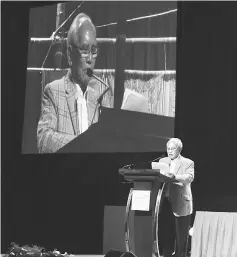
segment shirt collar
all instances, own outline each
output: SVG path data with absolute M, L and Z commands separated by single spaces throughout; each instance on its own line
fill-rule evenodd
M 173 160 L 170 161 L 174 163 L 176 163 L 179 159 L 180 161 L 181 155 L 180 154 Z
M 76 83 L 74 83 L 74 84 L 76 88 L 78 98 L 79 96 L 82 97 L 86 98 L 88 90 L 88 86 L 84 94 L 83 95 L 83 91 L 82 91 L 80 86 Z

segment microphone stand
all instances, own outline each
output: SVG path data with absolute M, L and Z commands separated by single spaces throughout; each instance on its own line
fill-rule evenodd
M 76 8 L 68 17 L 56 30 L 56 31 L 53 32 L 51 36 L 52 39 L 54 40 L 57 35 L 63 26 L 70 20 L 76 11 L 80 8 L 83 3 L 84 5 L 84 0 L 83 2 L 76 7 Z
M 98 99 L 97 102 L 99 105 L 99 112 L 98 121 L 100 118 L 101 111 L 102 103 L 101 105 L 103 98 L 103 97 L 105 94 L 110 88 L 108 86 L 102 93 Z
M 81 4 L 76 7 L 76 8 L 69 16 L 56 30 L 56 31 L 53 32 L 50 38 L 51 38 L 51 42 L 46 55 L 45 57 L 42 65 L 41 68 L 43 68 L 47 59 L 51 49 L 56 40 L 61 41 L 62 41 L 62 40 L 61 36 L 58 36 L 58 35 L 60 31 L 67 22 L 71 19 L 73 14 L 80 8 L 83 3 L 84 5 L 84 0 Z
M 107 87 L 105 89 L 102 93 L 97 100 L 97 105 L 99 105 L 99 113 L 98 120 L 99 122 L 101 111 L 101 105 L 103 97 L 105 94 L 110 88 L 104 81 L 95 75 L 93 74 L 93 70 L 89 68 L 87 70 L 87 74 L 89 77 L 93 77 Z

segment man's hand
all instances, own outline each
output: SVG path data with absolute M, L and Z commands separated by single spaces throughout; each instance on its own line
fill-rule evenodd
M 167 176 L 172 180 L 175 180 L 175 175 L 172 173 L 171 172 L 167 172 L 166 175 Z

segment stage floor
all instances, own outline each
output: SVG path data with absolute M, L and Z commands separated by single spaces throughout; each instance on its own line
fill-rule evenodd
M 90 254 L 82 254 L 78 255 L 74 255 L 72 256 L 79 257 L 103 257 L 106 255 L 102 255 Z
M 83 255 L 74 255 L 72 256 L 79 257 L 103 257 L 106 255 L 88 255 L 90 254 L 86 255 L 87 254 Z M 186 253 L 188 254 L 185 256 L 190 257 L 190 253 Z M 160 257 L 163 257 L 163 255 L 160 255 Z
M 97 254 L 99 255 L 93 254 L 74 254 L 76 255 L 72 254 L 70 255 L 73 257 L 102 257 L 106 256 L 102 254 L 101 255 Z M 0 254 L 0 257 L 4 257 L 5 254 Z M 163 257 L 163 255 L 159 256 L 162 257 Z M 187 256 L 189 256 L 188 254 Z

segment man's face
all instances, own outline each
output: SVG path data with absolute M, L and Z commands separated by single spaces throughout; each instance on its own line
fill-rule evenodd
M 80 84 L 81 87 L 86 88 L 91 78 L 87 76 L 87 69 L 90 68 L 93 70 L 95 63 L 96 59 L 93 54 L 96 50 L 97 46 L 95 29 L 93 27 L 90 23 L 86 21 L 81 25 L 76 34 L 75 41 L 71 48 L 71 52 L 70 55 L 72 63 L 71 65 L 73 78 L 74 79 L 76 83 Z M 89 52 L 89 54 L 86 58 L 82 56 Z
M 172 160 L 173 160 L 179 156 L 180 152 L 179 148 L 172 142 L 170 142 L 167 146 L 167 151 L 168 157 Z

